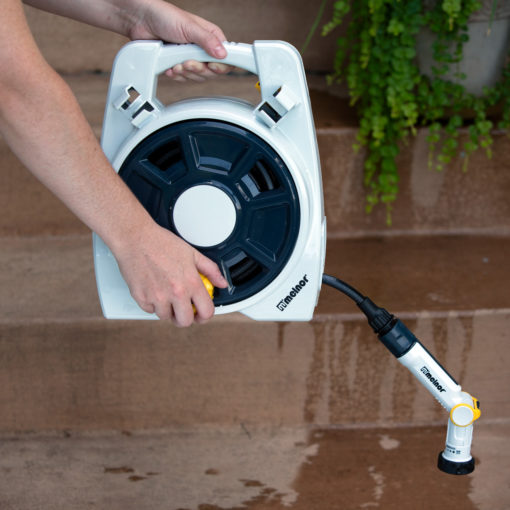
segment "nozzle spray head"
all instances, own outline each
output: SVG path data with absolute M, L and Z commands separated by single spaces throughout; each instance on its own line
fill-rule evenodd
M 438 468 L 442 471 L 450 474 L 461 475 L 472 473 L 475 466 L 475 461 L 470 452 L 472 443 L 473 427 L 474 421 L 480 417 L 480 405 L 478 400 L 463 392 L 463 398 L 461 402 L 456 405 L 451 409 L 448 423 L 446 443 L 444 451 L 439 454 L 438 461 Z
M 444 457 L 444 451 L 439 453 L 438 460 L 438 468 L 442 471 L 449 474 L 460 475 L 470 474 L 474 471 L 475 465 L 475 461 L 472 456 L 470 460 L 463 462 L 457 462 L 449 460 Z

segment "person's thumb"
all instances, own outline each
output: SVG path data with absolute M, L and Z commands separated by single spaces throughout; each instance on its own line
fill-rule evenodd
M 196 253 L 196 266 L 199 272 L 208 278 L 213 285 L 214 286 L 220 288 L 225 288 L 228 286 L 228 282 L 225 279 L 216 263 L 210 259 L 199 253 Z
M 190 42 L 196 43 L 206 51 L 211 56 L 218 59 L 222 59 L 227 56 L 227 52 L 223 45 L 223 43 L 226 39 L 221 29 L 212 24 L 207 23 L 205 27 L 198 23 L 197 23 L 194 24 L 189 33 Z

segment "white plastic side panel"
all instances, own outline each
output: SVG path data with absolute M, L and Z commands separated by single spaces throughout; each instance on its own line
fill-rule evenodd
M 473 432 L 473 424 L 465 427 L 459 427 L 454 425 L 450 419 L 448 420 L 447 435 L 445 444 L 445 448 L 442 454 L 445 459 L 454 462 L 467 462 L 472 459 L 471 452 L 471 448 Z

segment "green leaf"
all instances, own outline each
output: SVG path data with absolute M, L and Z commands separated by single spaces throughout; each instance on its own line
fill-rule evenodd
M 366 210 L 370 211 L 379 204 L 385 204 L 388 224 L 391 224 L 391 206 L 398 194 L 399 171 L 396 161 L 400 145 L 415 133 L 418 125 L 431 126 L 426 137 L 429 144 L 428 165 L 440 170 L 461 153 L 464 168 L 471 153 L 480 148 L 491 156 L 493 123 L 487 118 L 488 106 L 499 105 L 502 114 L 497 127 L 510 130 L 510 63 L 503 71 L 502 81 L 495 86 L 484 91 L 483 98 L 476 98 L 465 91 L 461 82 L 447 82 L 444 78 L 449 68 L 456 74 L 455 80 L 462 80 L 465 76 L 455 69 L 463 54 L 463 44 L 468 40 L 467 19 L 481 4 L 476 0 L 437 0 L 430 9 L 424 10 L 421 0 L 360 0 L 356 2 L 346 1 L 334 2 L 331 23 L 348 22 L 346 35 L 339 39 L 331 82 L 343 79 L 349 89 L 350 103 L 357 108 L 360 126 L 356 138 L 356 151 L 365 146 L 364 182 L 367 189 Z M 433 47 L 435 61 L 433 78 L 422 75 L 416 66 L 415 36 L 424 23 L 438 35 Z M 460 113 L 466 110 L 475 111 L 475 117 L 469 129 L 469 139 L 459 143 L 459 130 L 463 129 L 464 120 Z

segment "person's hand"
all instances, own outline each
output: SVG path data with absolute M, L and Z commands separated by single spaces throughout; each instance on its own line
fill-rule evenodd
M 169 77 L 176 81 L 185 82 L 189 79 L 199 82 L 205 81 L 206 78 L 215 77 L 215 76 L 228 73 L 232 69 L 231 66 L 221 63 L 214 62 L 210 63 L 204 62 L 200 62 L 193 60 L 188 60 L 169 69 L 164 73 Z
M 226 57 L 227 53 L 223 45 L 226 38 L 222 30 L 216 25 L 198 16 L 183 10 L 162 0 L 154 0 L 146 3 L 145 7 L 139 14 L 129 31 L 129 37 L 134 40 L 139 39 L 160 39 L 164 41 L 176 43 L 195 43 L 204 49 L 208 54 L 217 59 L 222 59 Z M 171 69 L 167 70 L 165 74 L 176 81 L 185 81 L 189 79 L 196 81 L 202 81 L 207 78 L 220 74 L 225 74 L 231 70 L 231 66 L 220 63 L 207 63 L 190 60 L 175 66 Z
M 154 313 L 161 319 L 171 319 L 176 326 L 185 327 L 195 322 L 201 323 L 211 318 L 214 313 L 214 305 L 198 273 L 199 272 L 208 278 L 215 287 L 223 288 L 228 285 L 216 264 L 175 235 L 155 223 L 154 222 L 137 235 L 136 245 L 132 246 L 132 240 L 114 253 L 132 296 L 141 308 L 148 313 Z M 196 313 L 193 309 L 194 304 Z

